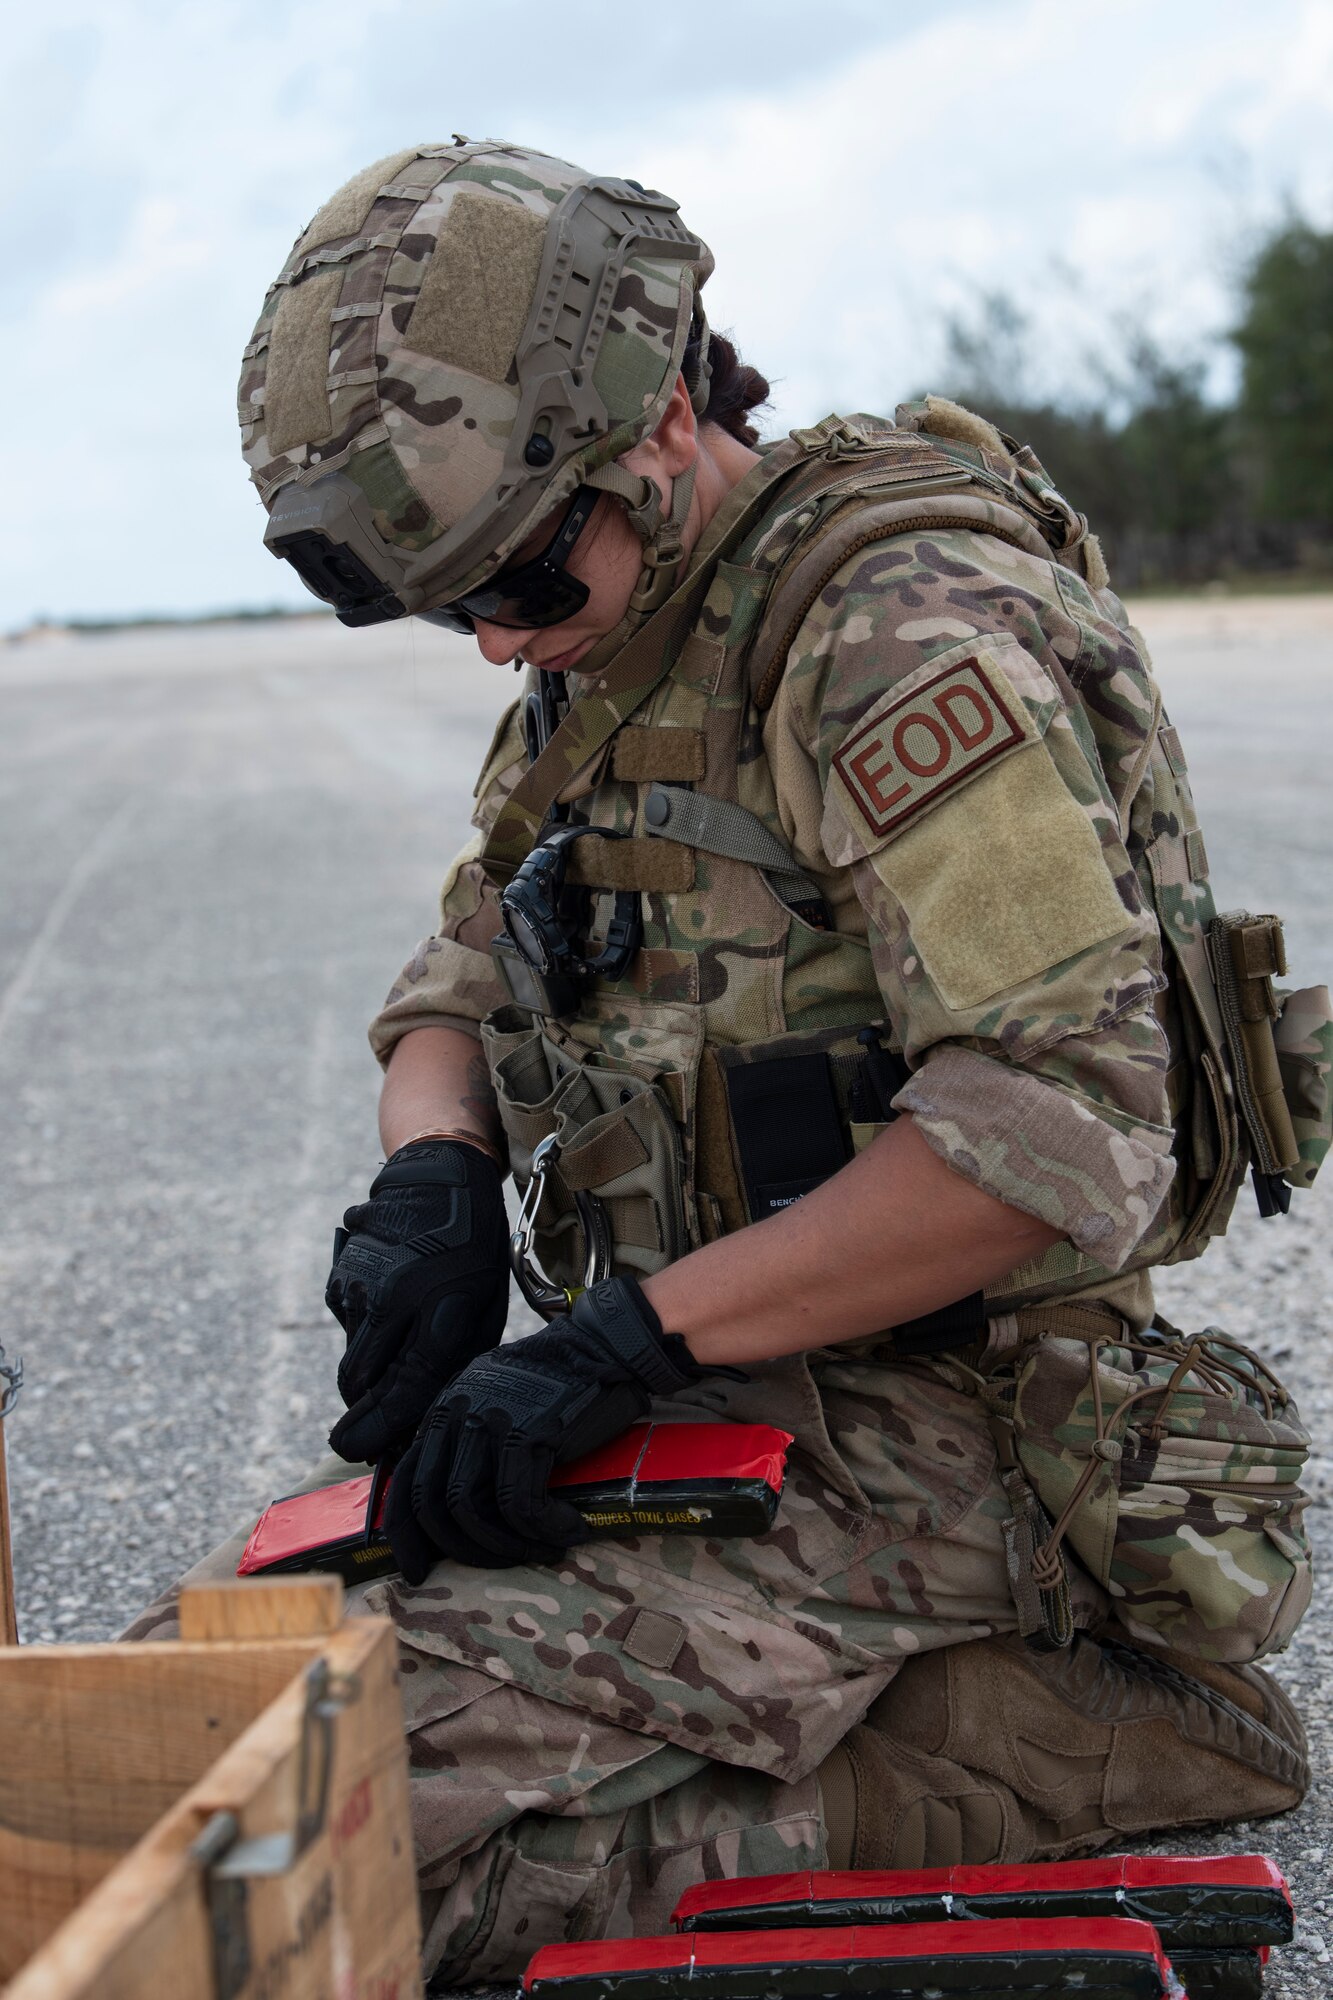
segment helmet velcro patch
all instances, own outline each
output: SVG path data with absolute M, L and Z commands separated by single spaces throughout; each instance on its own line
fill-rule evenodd
M 531 308 L 547 234 L 548 218 L 507 199 L 462 187 L 455 192 L 404 335 L 413 351 L 497 384 L 507 380 Z
M 270 337 L 266 371 L 265 427 L 270 451 L 276 455 L 301 445 L 324 442 L 332 436 L 333 422 L 327 385 L 331 330 L 331 313 L 338 300 L 345 273 L 336 267 L 282 290 Z
M 346 183 L 318 210 L 298 244 L 295 255 L 297 259 L 323 244 L 344 236 L 355 236 L 363 226 L 382 185 L 390 183 L 402 168 L 417 157 L 420 147 L 414 146 L 388 156 L 365 168 Z

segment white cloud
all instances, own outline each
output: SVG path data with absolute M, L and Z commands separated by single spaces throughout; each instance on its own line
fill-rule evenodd
M 11 391 L 0 549 L 0 628 L 32 615 L 301 599 L 300 587 L 260 547 L 257 507 L 239 464 L 233 404 L 237 360 L 268 281 L 302 222 L 350 171 L 412 138 L 498 131 L 669 188 L 718 253 L 710 309 L 779 382 L 778 419 L 801 422 L 834 407 L 883 407 L 929 380 L 939 361 L 941 311 L 1002 285 L 1032 309 L 1052 379 L 1072 375 L 1099 322 L 1123 307 L 1146 308 L 1164 337 L 1189 340 L 1226 322 L 1229 246 L 1288 191 L 1326 216 L 1330 189 L 1324 136 L 1333 71 L 1333 12 L 1319 0 L 1273 0 L 1260 22 L 1249 0 L 1089 0 L 1073 15 L 1063 0 L 957 0 L 920 11 L 864 0 L 685 3 L 643 27 L 638 42 L 608 41 L 599 0 L 570 0 L 558 20 L 536 0 L 497 0 L 485 16 L 458 0 L 308 0 L 102 5 L 62 0 L 11 24 L 0 163 L 13 202 L 1 217 L 11 289 L 1 317 Z M 1080 278 L 1080 296 L 1050 280 L 1056 258 Z

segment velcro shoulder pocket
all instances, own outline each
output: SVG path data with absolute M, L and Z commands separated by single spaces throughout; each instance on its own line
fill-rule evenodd
M 1053 681 L 1016 639 L 980 637 L 926 664 L 888 692 L 850 728 L 832 760 L 821 836 L 831 859 L 846 866 L 865 859 L 906 915 L 912 945 L 945 1005 L 954 1012 L 969 1009 L 1128 929 L 1137 920 L 1116 889 L 1116 874 L 1129 868 L 1101 788 L 1073 732 Z

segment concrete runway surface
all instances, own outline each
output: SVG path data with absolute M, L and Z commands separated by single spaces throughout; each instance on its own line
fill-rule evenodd
M 234 1524 L 290 1484 L 319 1452 L 338 1405 L 333 1370 L 341 1336 L 322 1308 L 322 1287 L 335 1221 L 374 1174 L 376 1076 L 363 1028 L 415 941 L 432 928 L 436 884 L 466 829 L 472 782 L 513 677 L 480 662 L 467 643 L 413 622 L 360 634 L 317 619 L 27 641 L 0 647 L 0 1090 L 5 1111 L 0 1170 L 0 1342 L 25 1362 L 28 1384 L 8 1425 L 21 1631 L 26 1641 L 103 1639 Z M 1220 905 L 1283 912 L 1295 984 L 1333 977 L 1333 785 L 1333 596 L 1146 601 L 1138 611 L 1190 760 Z M 1317 1194 L 1296 1198 L 1290 1222 L 1258 1224 L 1247 1192 L 1227 1241 L 1161 1283 L 1162 1306 L 1179 1324 L 1218 1323 L 1258 1345 L 1295 1386 L 1316 1439 L 1311 1524 L 1327 1543 L 1333 1494 L 1332 1169 Z M 1293 1879 L 1301 1931 L 1268 1975 L 1273 1996 L 1324 1994 L 1333 1938 L 1333 1695 L 1325 1669 L 1332 1600 L 1325 1588 L 1278 1672 L 1306 1709 L 1319 1778 L 1303 1810 L 1278 1823 L 1185 1842 L 1194 1849 L 1254 1844 L 1274 1853 Z

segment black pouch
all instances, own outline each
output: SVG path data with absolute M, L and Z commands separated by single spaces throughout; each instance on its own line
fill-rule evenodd
M 733 1135 L 751 1221 L 758 1221 L 787 1207 L 835 1173 L 846 1163 L 849 1153 L 827 1053 L 818 1050 L 727 1064 L 726 1080 Z

